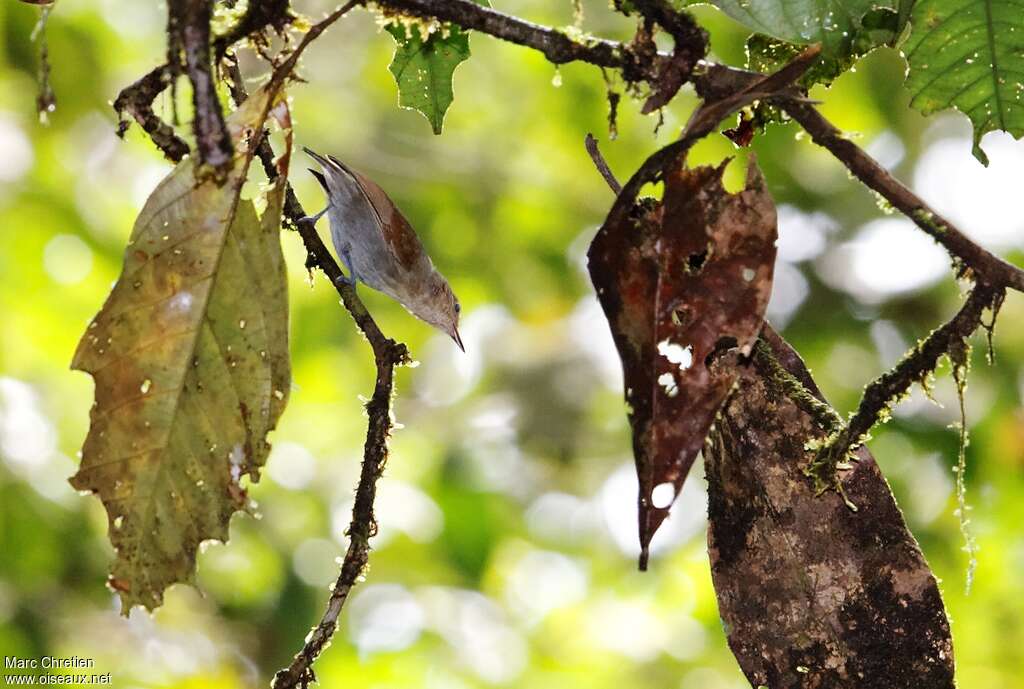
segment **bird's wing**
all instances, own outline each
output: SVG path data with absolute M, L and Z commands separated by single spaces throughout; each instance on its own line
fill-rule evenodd
M 327 156 L 332 162 L 354 178 L 364 196 L 377 216 L 379 229 L 388 246 L 403 268 L 408 270 L 414 267 L 418 257 L 425 254 L 423 247 L 410 223 L 395 205 L 383 189 L 367 177 L 348 167 L 332 156 Z

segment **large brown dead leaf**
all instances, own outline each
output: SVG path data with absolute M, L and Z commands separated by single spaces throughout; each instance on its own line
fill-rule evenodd
M 101 311 L 90 324 L 77 349 L 72 366 L 94 376 L 96 399 L 78 473 L 70 481 L 75 488 L 97 494 L 107 508 L 110 539 L 117 553 L 108 584 L 120 593 L 124 615 L 137 603 L 153 609 L 162 602 L 164 590 L 173 583 L 193 580 L 197 548 L 205 539 L 227 540 L 229 518 L 248 503 L 242 477 L 257 479 L 270 447 L 265 438 L 283 412 L 290 386 L 285 268 L 278 236 L 290 148 L 279 161 L 280 180 L 265 194 L 266 208 L 260 218 L 252 201 L 239 198 L 251 158 L 254 133 L 261 132 L 273 97 L 261 89 L 227 120 L 238 152 L 224 182 L 196 177 L 196 163 L 184 160 L 157 186 L 137 219 L 125 255 L 122 273 Z M 286 106 L 280 102 L 274 110 L 286 127 Z
M 711 365 L 719 354 L 734 347 L 747 352 L 761 327 L 771 289 L 777 232 L 775 208 L 754 161 L 749 165 L 746 189 L 734 195 L 723 190 L 721 177 L 725 167 L 680 168 L 668 174 L 663 203 L 640 202 L 622 222 L 605 221 L 588 252 L 590 274 L 611 329 L 622 362 L 639 484 L 639 535 L 642 552 L 640 566 L 645 567 L 649 543 L 679 491 L 717 413 L 737 377 L 731 368 Z M 666 484 L 668 499 L 656 505 L 652 502 L 656 485 Z
M 713 579 L 730 646 L 752 686 L 778 688 L 885 687 L 889 689 L 948 689 L 953 687 L 953 656 L 949 626 L 937 584 L 870 452 L 862 446 L 852 470 L 842 471 L 841 480 L 849 499 L 860 509 L 853 513 L 835 491 L 819 495 L 802 470 L 814 456 L 803 448 L 806 439 L 825 435 L 802 410 L 751 366 L 739 366 L 740 382 L 721 415 L 704 456 L 709 489 L 709 547 Z M 821 398 L 799 356 L 767 326 L 765 336 L 781 365 Z

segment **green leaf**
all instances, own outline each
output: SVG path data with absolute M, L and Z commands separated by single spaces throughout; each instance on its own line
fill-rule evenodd
M 847 55 L 862 27 L 862 18 L 876 8 L 896 10 L 895 0 L 709 0 L 728 15 L 753 31 L 787 42 L 801 45 L 822 42 L 824 55 Z
M 207 539 L 227 540 L 230 515 L 248 505 L 242 476 L 257 480 L 269 449 L 266 437 L 284 409 L 290 385 L 285 269 L 278 237 L 286 171 L 266 195 L 266 209 L 260 219 L 253 202 L 239 198 L 252 155 L 244 150 L 237 155 L 225 180 L 197 179 L 195 161 L 184 160 L 157 186 L 137 219 L 125 254 L 122 274 L 80 342 L 71 366 L 94 376 L 96 398 L 79 470 L 70 483 L 77 489 L 98 494 L 107 509 L 110 539 L 117 553 L 108 584 L 120 593 L 124 615 L 137 603 L 152 609 L 162 602 L 164 590 L 173 583 L 193 581 L 197 548 Z M 270 96 L 261 89 L 228 119 L 237 150 L 242 150 L 252 132 L 263 130 Z
M 445 114 L 453 99 L 452 76 L 456 67 L 470 56 L 468 33 L 458 27 L 445 25 L 435 29 L 424 39 L 416 25 L 408 27 L 403 24 L 393 24 L 386 27 L 397 43 L 395 55 L 389 67 L 396 80 L 400 93 L 399 106 L 417 110 L 423 114 L 430 123 L 435 134 L 440 134 Z
M 974 127 L 974 155 L 987 166 L 987 158 L 978 143 L 987 131 L 1004 130 L 1018 138 L 1024 135 L 1024 3 L 1020 0 L 918 0 L 911 12 L 911 32 L 904 49 L 909 65 L 909 72 L 906 84 L 912 95 L 911 104 L 926 115 L 953 106 L 968 116 Z

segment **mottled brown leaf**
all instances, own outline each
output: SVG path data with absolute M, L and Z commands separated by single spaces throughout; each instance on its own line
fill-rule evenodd
M 650 540 L 667 514 L 671 501 L 677 495 L 717 413 L 736 378 L 733 370 L 710 365 L 722 351 L 737 347 L 747 352 L 761 327 L 770 292 L 775 256 L 776 212 L 756 165 L 751 161 L 746 189 L 735 195 L 725 191 L 720 180 L 725 167 L 680 168 L 668 174 L 663 203 L 641 202 L 623 222 L 606 221 L 593 241 L 588 254 L 591 277 L 607 317 L 622 362 L 639 484 L 639 534 L 642 551 L 640 565 L 644 569 Z M 654 505 L 652 494 L 659 485 L 666 484 L 668 498 Z
M 285 269 L 278 235 L 286 174 L 265 195 L 266 207 L 260 219 L 252 201 L 239 198 L 250 162 L 253 133 L 262 131 L 271 97 L 261 89 L 227 120 L 238 152 L 222 185 L 212 178 L 197 179 L 195 162 L 184 160 L 155 189 L 138 218 L 125 253 L 123 271 L 101 311 L 90 324 L 76 351 L 72 367 L 90 373 L 95 381 L 95 403 L 78 473 L 70 480 L 75 488 L 97 494 L 107 508 L 110 539 L 117 553 L 108 584 L 120 594 L 125 615 L 135 603 L 152 609 L 162 602 L 164 590 L 173 583 L 192 581 L 197 549 L 205 539 L 227 540 L 230 515 L 248 504 L 242 477 L 256 481 L 269 449 L 266 437 L 282 413 L 290 387 Z M 283 102 L 276 107 L 281 119 L 288 116 Z M 287 172 L 288 152 L 278 165 Z
M 859 461 L 840 475 L 845 491 L 858 510 L 854 513 L 834 490 L 817 496 L 812 482 L 801 471 L 814 456 L 803 448 L 806 439 L 824 435 L 809 416 L 751 366 L 740 366 L 740 383 L 721 414 L 704 455 L 709 489 L 709 548 L 714 583 L 730 646 L 752 686 L 777 688 L 884 687 L 888 689 L 948 689 L 953 687 L 953 659 L 949 625 L 936 582 L 869 450 L 858 450 Z M 821 398 L 799 356 L 766 326 L 765 336 L 781 365 Z

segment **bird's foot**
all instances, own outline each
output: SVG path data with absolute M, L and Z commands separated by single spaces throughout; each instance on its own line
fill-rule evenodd
M 345 285 L 355 287 L 358 281 L 354 276 L 347 276 L 341 273 L 335 280 L 336 285 Z
M 328 208 L 326 208 L 312 216 L 305 216 L 297 220 L 298 224 L 306 224 L 315 225 L 318 220 L 327 212 Z

